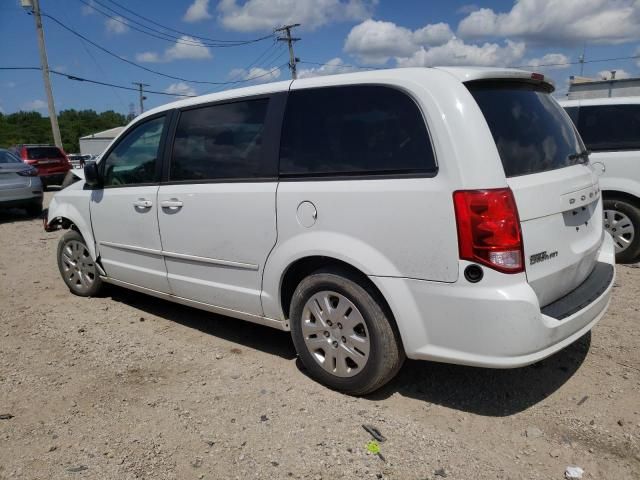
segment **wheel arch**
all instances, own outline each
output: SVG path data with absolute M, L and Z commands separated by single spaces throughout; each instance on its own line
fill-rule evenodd
M 279 291 L 279 301 L 281 310 L 285 319 L 289 318 L 290 305 L 293 294 L 299 283 L 306 277 L 316 271 L 322 269 L 328 269 L 345 272 L 362 286 L 371 292 L 380 303 L 381 308 L 385 311 L 395 330 L 399 334 L 396 318 L 389 303 L 377 285 L 363 272 L 353 265 L 345 261 L 330 256 L 320 255 L 311 255 L 299 258 L 288 265 L 281 276 Z
M 640 208 L 640 198 L 630 193 L 620 190 L 602 190 L 603 200 L 611 200 L 615 199 L 624 200 L 630 203 L 639 208 Z
M 85 220 L 84 216 L 73 204 L 65 202 L 61 203 L 56 202 L 54 197 L 47 212 L 47 219 L 45 228 L 50 230 L 65 229 L 75 229 L 84 239 L 90 254 L 93 260 L 97 260 L 98 256 L 92 229 L 89 221 Z

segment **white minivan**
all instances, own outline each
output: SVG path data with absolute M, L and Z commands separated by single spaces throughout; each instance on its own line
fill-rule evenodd
M 91 296 L 106 282 L 191 306 L 291 332 L 298 356 L 312 377 L 336 390 L 358 395 L 373 391 L 395 376 L 405 357 L 485 367 L 506 368 L 531 364 L 558 351 L 588 332 L 606 312 L 614 279 L 614 245 L 603 229 L 601 193 L 584 147 L 567 114 L 550 95 L 554 87 L 540 74 L 516 70 L 473 68 L 420 68 L 383 70 L 272 83 L 182 100 L 154 109 L 135 119 L 113 142 L 98 162 L 85 166 L 85 179 L 55 194 L 45 220 L 45 229 L 68 228 L 58 246 L 58 266 L 72 294 Z
M 560 103 L 572 118 L 587 148 L 591 152 L 590 160 L 596 171 L 601 175 L 599 181 L 603 196 L 604 228 L 613 236 L 618 263 L 640 263 L 640 97 L 613 97 L 562 101 Z

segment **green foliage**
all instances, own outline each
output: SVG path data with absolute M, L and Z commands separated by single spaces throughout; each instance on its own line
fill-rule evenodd
M 58 119 L 64 150 L 68 153 L 79 152 L 79 138 L 83 136 L 127 124 L 125 116 L 113 111 L 106 111 L 99 114 L 92 110 L 76 110 L 72 109 L 59 112 Z M 0 147 L 8 147 L 15 144 L 26 143 L 46 143 L 53 144 L 53 140 L 49 118 L 41 116 L 39 112 L 25 112 L 21 111 L 7 115 L 0 113 Z

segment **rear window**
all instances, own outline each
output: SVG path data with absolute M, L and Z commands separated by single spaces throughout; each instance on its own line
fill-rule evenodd
M 31 160 L 50 159 L 63 159 L 64 157 L 62 153 L 58 148 L 54 147 L 27 147 L 27 158 Z
M 9 151 L 7 150 L 0 150 L 0 163 L 4 163 L 6 164 L 11 163 L 15 164 L 16 163 L 22 163 L 22 160 Z
M 506 176 L 511 177 L 537 173 L 557 169 L 584 162 L 584 157 L 573 156 L 583 150 L 580 140 L 571 121 L 562 109 L 542 87 L 520 82 L 470 82 L 467 86 L 480 108 L 487 122 L 498 150 Z
M 595 151 L 636 150 L 640 149 L 640 105 L 603 105 L 599 106 L 582 106 L 579 111 L 578 128 L 584 142 L 590 150 Z
M 280 173 L 286 176 L 327 176 L 435 173 L 436 164 L 425 122 L 419 109 L 413 100 L 401 91 L 387 87 L 362 85 L 358 86 L 334 87 L 292 91 L 289 95 L 282 134 L 280 156 Z

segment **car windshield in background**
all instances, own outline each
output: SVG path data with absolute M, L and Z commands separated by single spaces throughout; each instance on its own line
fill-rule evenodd
M 59 159 L 63 158 L 61 151 L 55 147 L 27 147 L 27 153 L 28 159 L 32 160 L 49 159 Z
M 497 147 L 507 177 L 511 177 L 537 173 L 552 170 L 586 162 L 586 155 L 581 155 L 584 149 L 570 120 L 563 110 L 542 87 L 521 82 L 485 82 L 479 81 L 466 84 L 479 106 L 488 124 Z
M 18 164 L 23 162 L 16 156 L 7 150 L 0 149 L 0 163 L 4 163 L 5 164 L 9 163 L 12 164 L 18 163 Z

